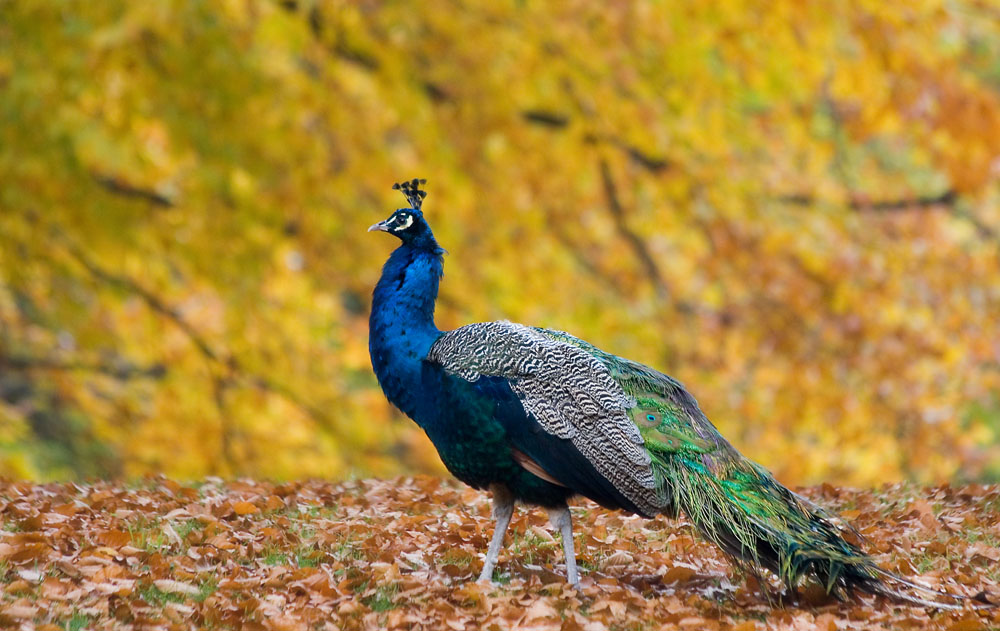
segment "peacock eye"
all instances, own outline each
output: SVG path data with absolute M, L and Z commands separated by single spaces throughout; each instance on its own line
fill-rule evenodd
M 638 417 L 636 420 L 642 425 L 646 427 L 655 427 L 657 424 L 657 418 L 655 414 L 645 414 L 644 417 Z
M 413 218 L 412 214 L 408 213 L 401 213 L 397 215 L 395 223 L 398 230 L 404 230 L 410 227 L 413 222 Z

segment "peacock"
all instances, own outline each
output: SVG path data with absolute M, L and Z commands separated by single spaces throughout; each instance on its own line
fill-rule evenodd
M 392 186 L 404 194 L 409 204 L 367 230 L 391 233 L 402 242 L 388 257 L 373 293 L 369 348 L 374 372 L 388 400 L 418 424 L 433 443 L 449 472 L 468 485 L 491 492 L 495 527 L 478 580 L 490 582 L 516 502 L 543 507 L 561 537 L 568 583 L 579 584 L 568 499 L 582 495 L 605 507 L 648 517 L 685 515 L 702 536 L 719 546 L 736 565 L 758 576 L 766 569 L 792 591 L 804 576 L 815 577 L 836 598 L 857 590 L 935 607 L 959 608 L 962 597 L 923 587 L 878 567 L 859 547 L 844 537 L 845 524 L 839 518 L 781 485 L 764 467 L 744 457 L 718 432 L 680 382 L 652 368 L 606 352 L 568 333 L 501 321 L 471 324 L 446 332 L 436 328 L 434 318 L 444 254 L 422 212 L 425 180 L 416 179 Z

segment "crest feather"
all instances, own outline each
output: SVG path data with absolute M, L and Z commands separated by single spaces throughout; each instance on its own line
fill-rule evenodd
M 419 187 L 427 182 L 425 178 L 413 178 L 412 180 L 393 184 L 393 190 L 400 190 L 406 198 L 411 208 L 417 211 L 421 209 L 423 199 L 427 196 L 427 192 Z

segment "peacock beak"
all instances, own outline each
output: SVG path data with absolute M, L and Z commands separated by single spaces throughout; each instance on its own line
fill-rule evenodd
M 378 231 L 384 231 L 388 232 L 389 230 L 387 223 L 388 220 L 379 222 L 370 226 L 367 230 L 367 232 Z

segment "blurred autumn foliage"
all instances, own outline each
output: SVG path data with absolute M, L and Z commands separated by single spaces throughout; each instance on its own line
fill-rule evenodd
M 369 295 L 392 243 L 363 231 L 403 202 L 388 186 L 403 177 L 428 177 L 427 214 L 449 256 L 438 312 L 439 327 L 503 318 L 570 331 L 610 351 L 659 367 L 685 382 L 726 436 L 789 482 L 1000 477 L 1000 10 L 991 0 L 566 3 L 409 3 L 288 0 L 52 2 L 0 2 L 0 474 L 18 477 L 132 476 L 153 470 L 188 479 L 203 474 L 336 477 L 440 470 L 435 454 L 418 429 L 387 406 L 371 372 L 366 348 Z

